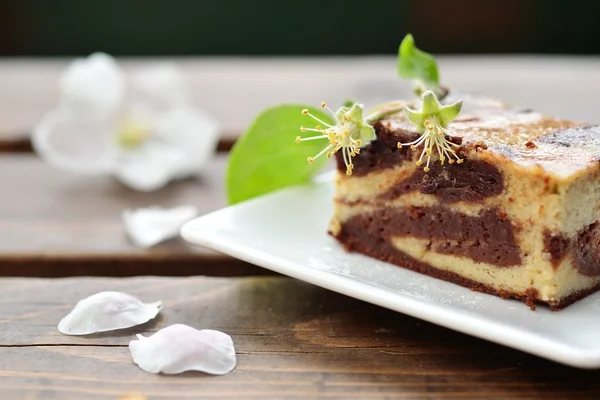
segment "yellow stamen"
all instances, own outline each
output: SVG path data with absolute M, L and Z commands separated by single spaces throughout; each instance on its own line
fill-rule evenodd
M 303 126 L 300 127 L 301 132 L 306 132 L 306 128 Z
M 457 164 L 462 164 L 464 160 L 459 158 L 458 160 L 457 158 Z
M 322 102 L 321 104 L 321 108 L 323 108 L 323 109 L 327 107 L 327 103 L 326 102 Z
M 304 115 L 306 115 L 310 112 L 309 111 L 308 109 L 304 109 L 300 112 Z
M 300 141 L 302 140 L 300 136 L 297 136 L 295 140 L 296 143 L 302 142 Z
M 428 167 L 424 167 L 424 172 L 428 173 L 430 170 L 430 168 Z
M 118 142 L 122 147 L 127 148 L 135 148 L 141 145 L 146 139 L 149 135 L 149 129 L 136 121 L 128 119 L 121 125 L 116 137 Z
M 308 157 L 307 160 L 311 165 L 314 161 L 314 158 L 312 157 Z

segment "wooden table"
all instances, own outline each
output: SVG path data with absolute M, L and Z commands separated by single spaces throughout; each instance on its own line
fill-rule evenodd
M 174 239 L 149 250 L 138 249 L 125 237 L 119 215 L 122 209 L 144 206 L 194 204 L 204 213 L 225 206 L 223 180 L 228 148 L 257 112 L 270 104 L 293 100 L 318 104 L 323 99 L 333 104 L 351 96 L 369 103 L 407 95 L 408 87 L 394 77 L 394 58 L 288 59 L 181 59 L 196 101 L 219 119 L 224 127 L 220 153 L 198 179 L 177 182 L 155 193 L 140 195 L 105 177 L 88 178 L 56 171 L 30 153 L 29 131 L 56 99 L 56 79 L 66 60 L 2 60 L 0 66 L 0 173 L 0 277 L 0 399 L 342 398 L 377 399 L 400 398 L 600 398 L 599 372 L 574 369 L 455 332 L 266 271 L 255 266 Z M 213 377 L 191 372 L 178 376 L 158 376 L 145 373 L 133 364 L 126 345 L 139 330 L 79 337 L 62 336 L 55 329 L 59 321 L 79 299 L 102 290 L 124 290 L 146 301 L 164 300 L 165 307 L 158 320 L 140 327 L 147 334 L 174 323 L 221 330 L 232 335 L 238 354 L 238 368 L 227 376 Z M 443 80 L 455 87 L 487 93 L 503 100 L 571 118 L 600 122 L 595 99 L 600 88 L 600 58 L 463 58 L 441 58 Z M 150 60 L 125 60 L 126 69 L 136 69 Z
M 266 270 L 238 261 L 209 250 L 189 245 L 179 237 L 146 250 L 136 248 L 126 236 L 120 214 L 123 209 L 153 206 L 173 207 L 184 204 L 194 204 L 203 215 L 226 205 L 223 180 L 226 161 L 226 155 L 216 154 L 214 161 L 198 178 L 173 183 L 161 190 L 148 194 L 136 192 L 125 187 L 109 177 L 98 176 L 92 177 L 76 175 L 55 170 L 32 154 L 17 154 L 7 153 L 0 156 L 0 188 L 11 188 L 4 193 L 0 217 L 0 276 L 43 276 L 48 277 L 82 275 L 127 276 L 142 274 L 181 275 L 206 274 L 216 276 L 232 276 L 242 274 L 267 274 Z
M 210 398 L 352 398 L 361 399 L 410 398 L 600 398 L 598 371 L 580 371 L 470 337 L 292 279 L 277 277 L 218 278 L 202 277 L 177 278 L 137 277 L 133 278 L 1 279 L 0 338 L 0 387 L 2 399 L 33 398 L 56 399 L 118 399 L 141 394 L 149 399 Z M 199 328 L 212 328 L 227 332 L 232 336 L 238 355 L 238 366 L 231 374 L 216 377 L 190 372 L 180 376 L 158 376 L 146 373 L 133 364 L 127 345 L 139 331 L 148 334 L 173 323 L 183 323 Z M 157 322 L 116 334 L 99 334 L 84 338 L 64 336 L 57 332 L 56 325 L 78 299 L 102 290 L 118 290 L 133 294 L 146 301 L 162 300 L 165 308 Z

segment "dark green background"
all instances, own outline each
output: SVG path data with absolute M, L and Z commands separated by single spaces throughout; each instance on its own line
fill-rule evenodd
M 444 1 L 436 0 L 404 1 L 400 0 L 342 1 L 231 0 L 227 1 L 181 0 L 38 0 L 0 0 L 0 55 L 25 56 L 79 55 L 101 50 L 117 55 L 311 55 L 334 54 L 394 54 L 401 39 L 407 31 L 413 33 L 419 46 L 435 53 L 547 53 L 600 54 L 600 2 L 593 0 L 512 0 L 500 1 L 470 0 Z

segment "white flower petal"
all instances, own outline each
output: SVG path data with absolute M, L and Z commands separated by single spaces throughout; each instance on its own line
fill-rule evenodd
M 137 334 L 138 340 L 130 341 L 129 348 L 134 362 L 143 370 L 153 373 L 177 374 L 187 371 L 201 371 L 209 374 L 218 375 L 226 374 L 236 367 L 236 356 L 234 347 L 230 336 L 222 332 L 214 330 L 198 330 L 182 324 L 177 324 L 164 328 L 148 338 Z
M 123 211 L 122 216 L 125 226 L 126 232 L 137 247 L 148 248 L 165 240 L 178 236 L 180 229 L 184 224 L 197 216 L 198 212 L 197 208 L 193 206 L 188 205 L 169 209 L 165 209 L 158 207 L 143 208 L 135 210 L 127 210 Z
M 37 154 L 53 166 L 81 173 L 105 173 L 114 161 L 115 154 L 112 127 L 104 120 L 93 121 L 80 119 L 70 111 L 64 109 L 48 113 L 33 130 L 32 137 L 32 144 Z
M 219 126 L 216 120 L 204 111 L 198 109 L 186 108 L 179 108 L 170 111 L 159 116 L 156 123 L 156 137 L 163 141 L 183 150 L 186 156 L 177 173 L 177 177 L 185 177 L 196 174 L 201 171 L 204 165 L 211 159 L 215 152 L 219 137 Z
M 155 318 L 162 308 L 162 302 L 144 303 L 132 296 L 124 293 L 107 291 L 98 293 L 79 301 L 71 312 L 61 320 L 58 326 L 58 330 L 65 335 L 82 335 L 128 328 L 145 323 Z
M 90 118 L 104 118 L 114 113 L 124 99 L 125 91 L 125 79 L 121 69 L 114 58 L 104 53 L 95 53 L 86 58 L 73 60 L 63 74 L 60 81 L 60 87 L 64 106 Z
M 177 173 L 185 163 L 186 157 L 184 149 L 179 149 L 164 143 L 147 140 L 138 148 L 124 151 L 120 154 L 119 159 L 113 168 L 113 175 L 124 184 L 133 189 L 143 192 L 149 192 L 162 188 L 173 179 L 178 178 Z
M 133 89 L 132 98 L 135 103 L 141 103 L 146 107 L 156 110 L 176 106 L 180 106 L 187 102 L 187 96 L 184 77 L 178 66 L 174 63 L 164 63 L 142 69 L 132 74 L 132 87 Z

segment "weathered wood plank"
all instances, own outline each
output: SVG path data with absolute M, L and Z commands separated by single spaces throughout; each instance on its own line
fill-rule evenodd
M 245 130 L 256 114 L 270 105 L 290 101 L 317 104 L 324 100 L 336 105 L 348 98 L 355 98 L 368 104 L 410 96 L 410 85 L 397 77 L 394 57 L 382 57 L 242 58 L 236 57 L 214 58 L 174 58 L 180 65 L 189 82 L 189 86 L 194 102 L 215 116 L 222 125 L 223 148 Z M 530 107 L 554 115 L 600 123 L 594 100 L 600 90 L 600 58 L 533 56 L 468 56 L 440 56 L 439 61 L 443 82 L 455 89 L 483 93 L 510 103 Z M 58 93 L 58 78 L 68 59 L 4 59 L 0 64 L 0 150 L 26 150 L 30 131 L 44 114 L 56 104 Z M 134 71 L 144 65 L 161 59 L 121 59 L 127 71 Z
M 131 279 L 79 278 L 51 280 L 37 279 L 1 279 L 0 284 L 0 383 L 3 399 L 43 398 L 48 399 L 114 399 L 123 396 L 141 395 L 150 398 L 397 398 L 599 398 L 600 382 L 596 379 L 597 371 L 583 371 L 563 366 L 461 334 L 297 281 L 286 278 L 143 278 Z M 199 328 L 220 329 L 232 335 L 239 356 L 237 369 L 226 376 L 212 377 L 193 372 L 182 376 L 154 376 L 141 371 L 132 363 L 126 346 L 139 330 L 133 329 L 115 335 L 103 334 L 84 338 L 62 336 L 56 332 L 56 324 L 78 299 L 106 288 L 134 293 L 147 301 L 161 299 L 166 303 L 161 319 L 140 328 L 143 333 L 149 333 L 169 324 L 181 322 Z
M 158 246 L 148 251 L 134 247 L 125 236 L 120 214 L 124 209 L 156 205 L 167 207 L 188 204 L 196 205 L 203 214 L 225 206 L 224 177 L 226 158 L 222 156 L 216 158 L 201 175 L 198 179 L 175 182 L 157 192 L 145 193 L 137 192 L 126 187 L 110 177 L 80 175 L 55 169 L 33 155 L 6 155 L 0 158 L 0 187 L 11 190 L 4 190 L 0 210 L 1 235 L 0 254 L 19 256 L 42 255 L 50 257 L 54 255 L 119 254 L 126 255 L 161 255 L 177 253 L 206 252 L 187 245 L 180 239 Z
M 241 273 L 264 273 L 262 269 L 239 262 L 209 250 L 189 245 L 179 237 L 146 250 L 135 247 L 125 234 L 120 214 L 123 209 L 156 205 L 166 207 L 188 204 L 196 205 L 202 215 L 225 206 L 224 176 L 226 156 L 218 156 L 198 178 L 173 183 L 161 190 L 151 193 L 139 193 L 125 187 L 109 177 L 89 177 L 56 170 L 32 155 L 4 155 L 0 160 L 0 186 L 4 189 L 0 203 L 0 275 L 40 276 L 105 275 L 112 276 L 146 274 L 177 275 L 203 274 L 234 275 Z

